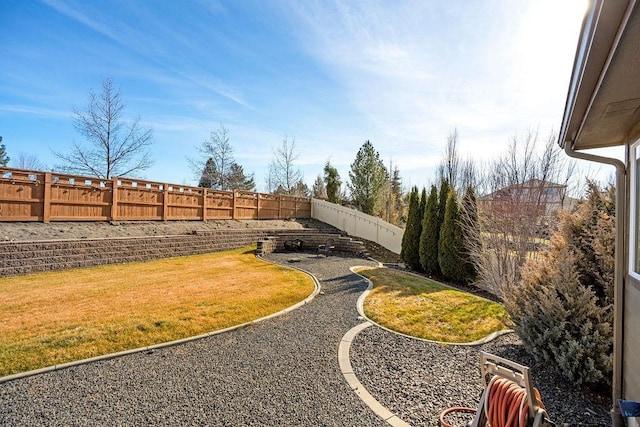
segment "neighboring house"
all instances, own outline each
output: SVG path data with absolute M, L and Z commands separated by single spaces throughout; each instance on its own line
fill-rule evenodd
M 522 183 L 505 187 L 494 192 L 478 198 L 478 204 L 486 213 L 496 209 L 501 210 L 508 211 L 516 205 L 521 206 L 526 206 L 529 212 L 537 217 L 543 217 L 552 215 L 556 210 L 567 208 L 566 186 L 537 179 L 532 179 Z
M 559 143 L 569 156 L 611 165 L 616 168 L 616 216 L 614 320 L 613 397 L 612 420 L 613 426 L 623 426 L 623 421 L 617 404 L 618 399 L 640 401 L 640 5 L 634 0 L 592 0 L 581 30 L 559 138 Z M 607 147 L 622 147 L 619 159 L 595 155 L 584 150 Z

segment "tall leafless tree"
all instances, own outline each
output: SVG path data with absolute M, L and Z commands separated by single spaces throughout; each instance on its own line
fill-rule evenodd
M 112 78 L 106 78 L 102 83 L 102 90 L 100 94 L 90 91 L 88 102 L 85 110 L 74 109 L 74 129 L 86 139 L 81 143 L 74 141 L 69 152 L 65 153 L 52 149 L 53 153 L 62 163 L 55 168 L 62 171 L 108 179 L 114 176 L 131 176 L 139 173 L 149 168 L 153 163 L 150 149 L 153 139 L 153 133 L 151 129 L 145 129 L 140 126 L 140 117 L 125 121 L 123 117 L 125 106 L 122 99 L 120 90 L 115 88 Z
M 552 132 L 546 141 L 541 141 L 537 130 L 530 130 L 525 133 L 513 137 L 505 153 L 491 162 L 485 171 L 483 182 L 488 194 L 479 199 L 480 222 L 482 233 L 481 241 L 473 248 L 469 248 L 478 267 L 480 284 L 498 295 L 505 286 L 511 285 L 520 281 L 520 269 L 527 259 L 536 256 L 538 247 L 544 242 L 545 233 L 552 224 L 553 218 L 551 210 L 564 207 L 565 192 L 570 179 L 577 180 L 581 179 L 575 173 L 575 163 L 561 155 Z
M 438 180 L 440 182 L 444 180 L 457 190 L 456 186 L 458 183 L 458 179 L 460 172 L 460 159 L 457 147 L 458 139 L 457 127 L 453 129 L 448 136 L 442 161 L 437 170 Z
M 232 172 L 232 166 L 234 163 L 233 148 L 230 142 L 228 129 L 221 123 L 219 128 L 210 132 L 209 138 L 201 143 L 198 149 L 200 155 L 200 159 L 188 159 L 195 176 L 202 181 L 203 178 L 211 184 L 211 188 L 227 191 L 233 189 L 231 183 L 230 177 Z M 207 162 L 211 163 L 207 168 Z
M 17 160 L 15 163 L 15 167 L 22 169 L 42 171 L 46 169 L 46 165 L 40 161 L 38 157 L 32 154 L 27 153 L 23 152 L 20 152 Z
M 269 166 L 269 174 L 268 179 L 271 191 L 276 190 L 285 194 L 295 194 L 299 186 L 298 184 L 303 180 L 303 175 L 300 169 L 295 163 L 300 154 L 296 152 L 295 139 L 289 140 L 285 136 L 281 145 L 273 150 L 273 159 Z

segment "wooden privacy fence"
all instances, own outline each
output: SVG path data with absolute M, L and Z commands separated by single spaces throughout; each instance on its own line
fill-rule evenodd
M 101 179 L 90 177 L 0 167 L 0 221 L 102 221 L 240 219 L 278 219 L 311 217 L 311 198 L 240 191 L 231 192 L 126 178 Z

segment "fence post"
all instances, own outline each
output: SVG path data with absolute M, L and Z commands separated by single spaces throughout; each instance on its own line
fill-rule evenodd
M 168 212 L 169 208 L 168 204 L 169 198 L 169 189 L 168 191 L 169 186 L 165 183 L 164 185 L 163 183 L 163 203 L 162 220 L 166 222 L 168 219 Z
M 202 193 L 202 220 L 203 222 L 206 221 L 207 205 L 206 207 L 207 195 L 207 189 L 205 188 L 203 188 Z
M 256 199 L 256 219 L 260 219 L 260 195 L 259 193 L 255 193 Z
M 43 205 L 43 223 L 50 223 L 51 207 L 51 188 L 52 174 L 49 172 L 45 172 L 44 177 Z
M 118 179 L 119 178 L 115 177 L 111 180 L 112 189 L 111 212 L 111 221 L 116 221 L 117 219 L 118 203 Z
M 278 200 L 278 219 L 282 219 L 282 194 L 278 194 L 277 196 Z
M 233 193 L 232 206 L 232 219 L 235 219 L 236 217 L 236 192 L 234 189 Z

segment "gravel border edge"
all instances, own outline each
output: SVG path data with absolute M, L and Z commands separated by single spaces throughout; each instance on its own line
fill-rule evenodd
M 375 324 L 366 321 L 352 328 L 344 335 L 340 342 L 338 349 L 338 362 L 342 373 L 349 386 L 364 403 L 377 415 L 389 424 L 396 427 L 410 427 L 410 425 L 401 419 L 395 414 L 385 407 L 374 398 L 359 381 L 353 371 L 349 355 L 351 343 L 358 333 Z

